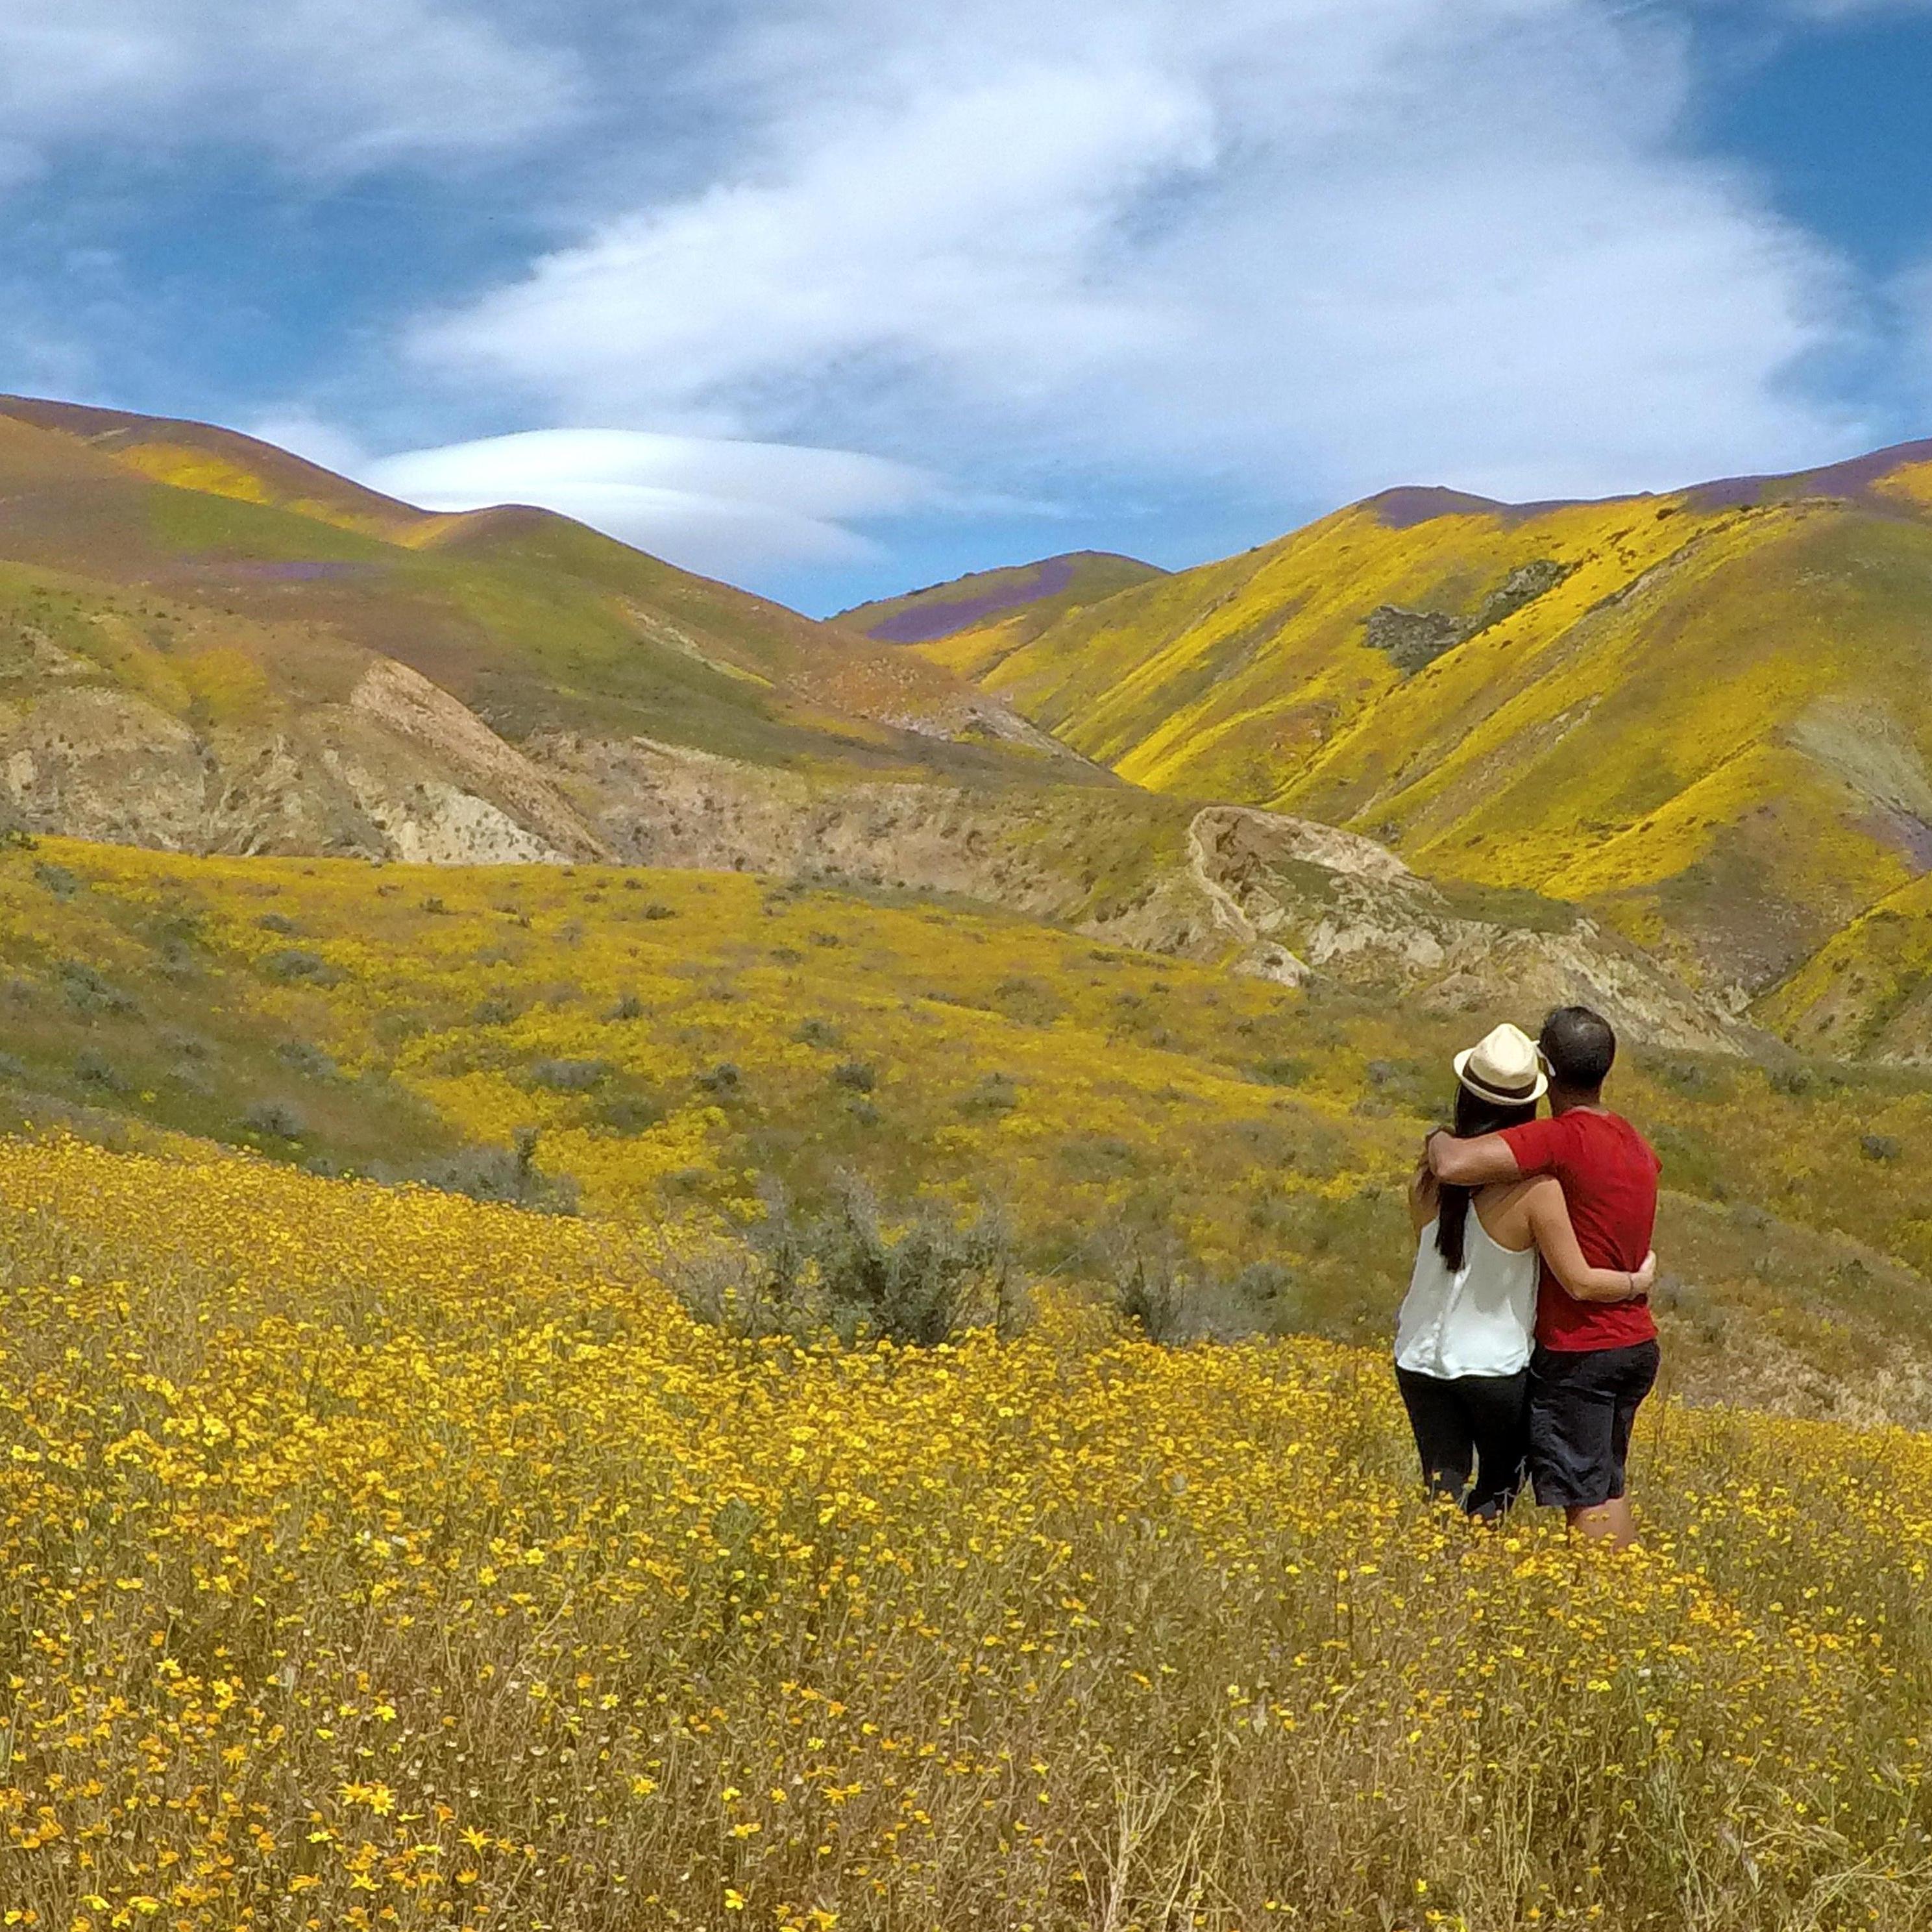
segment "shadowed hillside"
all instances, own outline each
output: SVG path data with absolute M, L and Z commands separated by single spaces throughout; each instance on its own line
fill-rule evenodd
M 970 633 L 928 647 L 929 656 L 967 668 L 1069 743 L 1136 782 L 1167 791 L 1258 802 L 1370 833 L 1427 874 L 1575 900 L 1676 958 L 1719 996 L 1742 1002 L 1774 987 L 1850 921 L 1908 887 L 1932 862 L 1932 446 L 1913 445 L 1803 476 L 1735 480 L 1665 496 L 1511 507 L 1444 491 L 1399 490 L 1352 507 L 1261 550 L 1150 584 L 1061 620 L 1018 649 L 984 662 Z

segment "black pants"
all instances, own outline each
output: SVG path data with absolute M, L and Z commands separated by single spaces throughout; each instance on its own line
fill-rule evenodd
M 1473 1516 L 1492 1521 L 1508 1509 L 1524 1483 L 1528 1450 L 1528 1374 L 1526 1370 L 1510 1376 L 1438 1378 L 1397 1368 L 1396 1380 L 1410 1418 L 1426 1480 L 1431 1492 L 1455 1499 Z

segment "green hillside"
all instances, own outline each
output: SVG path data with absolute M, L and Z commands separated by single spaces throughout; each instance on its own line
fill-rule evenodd
M 1778 983 L 1848 922 L 1906 886 L 1932 862 L 1932 448 L 1916 445 L 1833 470 L 1602 503 L 1513 508 L 1443 492 L 1398 491 L 1345 510 L 1262 550 L 1148 584 L 1059 621 L 1018 649 L 987 656 L 972 632 L 928 648 L 934 659 L 969 670 L 1070 744 L 1141 785 L 1270 806 L 1370 833 L 1428 874 L 1582 902 L 1730 998 L 1750 998 Z
M 198 689 L 217 688 L 202 710 L 268 718 L 344 700 L 373 654 L 421 674 L 516 746 L 548 732 L 650 738 L 760 763 L 1000 778 L 1036 772 L 1041 754 L 1014 750 L 983 725 L 987 706 L 946 673 L 728 586 L 698 578 L 548 512 L 514 508 L 450 516 L 419 512 L 252 439 L 210 427 L 17 398 L 0 398 L 0 479 L 8 511 L 0 530 L 0 634 L 46 643 L 83 668 L 68 675 L 132 693 L 193 724 Z M 16 650 L 16 681 L 34 670 Z

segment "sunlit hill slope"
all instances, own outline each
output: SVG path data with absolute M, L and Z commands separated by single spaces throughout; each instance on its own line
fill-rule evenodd
M 921 648 L 936 662 L 969 672 L 1079 750 L 1144 786 L 1273 806 L 1370 832 L 1429 875 L 1533 889 L 1592 907 L 1736 1000 L 1776 986 L 1848 922 L 1909 887 L 1932 862 L 1932 445 L 1911 445 L 1830 470 L 1598 503 L 1510 506 L 1438 490 L 1397 490 L 1348 508 L 1261 550 L 1130 590 L 1016 641 L 970 628 Z M 1828 1036 L 1832 1016 L 1794 989 L 1774 1004 L 1786 1022 Z M 1835 1022 L 1855 1036 L 1883 1031 L 1884 1016 Z
M 680 571 L 550 512 L 512 507 L 454 516 L 419 512 L 254 440 L 212 428 L 15 398 L 0 404 L 0 804 L 27 827 L 196 849 L 350 850 L 440 860 L 597 856 L 624 842 L 608 814 L 632 791 L 626 760 L 704 754 L 796 772 L 1004 783 L 1094 776 L 957 679 L 917 658 Z
M 968 630 L 988 637 L 988 650 L 998 649 L 993 638 L 1012 644 L 1029 640 L 1054 622 L 1133 586 L 1159 578 L 1166 573 L 1138 560 L 1111 554 L 1084 552 L 1065 554 L 1022 566 L 975 573 L 940 585 L 853 608 L 832 621 L 884 643 L 926 643 Z

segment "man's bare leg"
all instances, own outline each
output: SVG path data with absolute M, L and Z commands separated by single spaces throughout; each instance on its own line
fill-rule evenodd
M 1636 1532 L 1632 1508 L 1627 1496 L 1614 1498 L 1598 1505 L 1569 1508 L 1565 1514 L 1571 1533 L 1586 1540 L 1603 1544 L 1614 1550 L 1627 1549 L 1635 1540 Z

